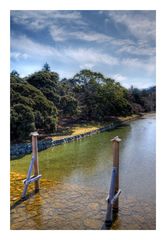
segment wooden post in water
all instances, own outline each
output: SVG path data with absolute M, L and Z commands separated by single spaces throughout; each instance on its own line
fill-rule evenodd
M 117 173 L 115 181 L 115 191 L 114 195 L 117 194 L 117 193 L 119 189 L 119 144 L 121 140 L 117 135 L 116 137 L 111 140 L 113 143 L 113 168 L 116 168 L 117 169 Z M 114 212 L 118 212 L 119 208 L 119 202 L 118 197 L 117 199 L 113 204 L 113 210 Z
M 33 132 L 31 133 L 32 139 L 32 154 L 34 158 L 34 177 L 36 177 L 39 175 L 39 171 L 38 156 L 38 147 L 37 138 L 39 134 L 37 132 Z M 35 190 L 36 192 L 39 191 L 40 186 L 39 183 L 39 179 L 38 179 L 34 182 L 35 186 Z
M 24 187 L 22 195 L 22 199 L 26 199 L 26 194 L 28 187 L 30 183 L 34 182 L 35 186 L 35 192 L 38 192 L 40 187 L 39 184 L 39 180 L 41 177 L 41 175 L 39 175 L 39 171 L 38 156 L 38 147 L 37 138 L 39 134 L 37 132 L 33 132 L 30 134 L 32 137 L 32 158 L 29 167 L 26 179 L 22 182 L 24 183 Z M 32 177 L 31 174 L 34 167 L 34 174 Z
M 113 217 L 113 213 L 117 213 L 118 211 L 118 199 L 121 192 L 121 191 L 119 188 L 119 142 L 122 140 L 117 136 L 111 140 L 113 143 L 113 163 L 111 179 L 109 193 L 107 199 L 107 208 L 105 222 L 103 226 L 102 225 L 102 229 L 106 229 L 110 228 L 112 224 L 114 219 Z

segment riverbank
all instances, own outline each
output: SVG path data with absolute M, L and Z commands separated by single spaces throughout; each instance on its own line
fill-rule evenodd
M 60 140 L 64 138 L 75 136 L 92 132 L 96 130 L 99 130 L 105 127 L 107 127 L 113 124 L 121 123 L 137 119 L 141 115 L 136 115 L 135 113 L 135 115 L 124 117 L 113 118 L 110 122 L 102 123 L 96 123 L 78 124 L 74 124 L 70 125 L 70 133 L 72 134 L 63 134 L 59 136 L 55 135 L 56 134 L 49 135 L 50 138 L 51 136 L 53 140 Z
M 38 151 L 41 151 L 51 147 L 74 141 L 77 141 L 89 136 L 105 131 L 114 129 L 119 126 L 130 121 L 135 120 L 141 117 L 141 115 L 135 115 L 137 114 L 125 117 L 114 118 L 111 122 L 104 123 L 106 124 L 87 125 L 83 125 L 75 126 L 76 125 L 70 126 L 70 131 L 73 133 L 69 135 L 65 135 L 57 136 L 53 134 L 48 135 L 46 139 L 39 141 L 38 142 Z M 10 152 L 11 160 L 16 159 L 21 157 L 32 152 L 32 147 L 31 143 L 25 143 L 21 144 L 17 144 L 11 145 Z

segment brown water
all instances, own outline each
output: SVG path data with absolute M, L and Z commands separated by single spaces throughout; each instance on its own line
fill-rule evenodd
M 14 207 L 11 211 L 11 229 L 100 229 L 105 217 L 106 209 L 106 204 L 105 199 L 108 192 L 110 181 L 112 165 L 112 147 L 110 139 L 118 135 L 122 140 L 120 147 L 120 187 L 122 191 L 120 198 L 120 208 L 119 215 L 113 226 L 113 229 L 155 229 L 155 216 L 156 194 L 155 183 L 156 179 L 155 172 L 155 134 L 156 122 L 155 115 L 151 114 L 143 118 L 129 123 L 115 130 L 94 135 L 85 139 L 45 150 L 39 153 L 40 165 L 40 169 L 43 179 L 47 179 L 51 181 L 51 186 L 47 187 L 43 186 L 39 194 L 35 195 L 26 201 Z M 11 161 L 11 171 L 21 174 L 26 174 L 31 156 L 29 155 L 19 160 Z M 11 197 L 20 191 L 21 185 L 19 185 L 19 189 L 13 187 L 11 190 Z M 29 225 L 25 225 L 23 219 L 28 217 Z M 36 215 L 31 213 L 36 211 Z M 27 204 L 29 209 L 27 212 Z

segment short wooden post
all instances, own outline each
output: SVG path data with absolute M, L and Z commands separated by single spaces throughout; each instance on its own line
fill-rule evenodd
M 32 139 L 32 154 L 34 158 L 34 177 L 36 177 L 39 175 L 39 171 L 38 156 L 38 147 L 37 138 L 39 134 L 37 132 L 33 132 L 31 133 Z M 38 179 L 34 182 L 35 186 L 35 191 L 39 191 L 40 187 L 39 183 L 39 179 Z
M 22 195 L 22 199 L 25 199 L 27 190 L 30 183 L 34 182 L 35 186 L 35 192 L 38 192 L 40 188 L 39 184 L 39 180 L 41 177 L 41 175 L 39 175 L 39 171 L 38 156 L 38 147 L 37 138 L 39 134 L 37 132 L 33 132 L 30 134 L 32 137 L 32 158 L 29 167 L 26 179 L 23 181 L 24 185 L 24 187 Z M 34 174 L 32 177 L 31 174 L 34 167 Z
M 113 168 L 116 168 L 117 169 L 117 173 L 115 181 L 115 191 L 114 195 L 117 194 L 117 193 L 119 189 L 119 144 L 121 140 L 117 135 L 116 137 L 111 140 L 113 143 Z M 119 202 L 118 197 L 117 199 L 114 203 L 113 206 L 113 210 L 114 212 L 118 212 L 119 208 Z

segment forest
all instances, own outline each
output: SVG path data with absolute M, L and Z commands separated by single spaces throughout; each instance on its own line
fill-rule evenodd
M 51 70 L 49 65 L 45 63 L 42 69 L 39 71 L 22 78 L 17 71 L 13 70 L 10 75 L 11 87 L 11 142 L 14 143 L 25 142 L 29 137 L 29 133 L 36 130 L 40 133 L 56 133 L 58 126 L 60 126 L 67 122 L 75 122 L 79 123 L 84 122 L 105 122 L 110 121 L 111 117 L 126 116 L 154 111 L 156 110 L 156 88 L 155 86 L 145 89 L 139 89 L 132 86 L 128 89 L 124 87 L 114 79 L 106 77 L 101 73 L 92 71 L 87 69 L 82 70 L 69 79 L 65 78 L 60 80 L 59 74 Z

